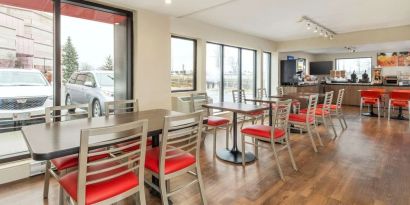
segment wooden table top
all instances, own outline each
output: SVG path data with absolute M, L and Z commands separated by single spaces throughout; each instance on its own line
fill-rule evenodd
M 274 103 L 279 101 L 279 98 L 273 97 L 263 97 L 261 98 L 254 97 L 250 98 L 247 98 L 244 100 L 249 101 L 257 102 L 266 103 Z
M 23 127 L 22 130 L 24 137 L 34 160 L 47 160 L 78 153 L 80 144 L 80 131 L 84 129 L 108 126 L 116 125 L 129 122 L 146 119 L 148 120 L 148 135 L 158 135 L 162 133 L 162 130 L 165 116 L 181 114 L 180 113 L 162 109 L 153 109 L 144 111 L 114 115 L 107 117 L 88 118 L 68 121 L 45 124 L 37 124 Z M 98 139 L 101 140 L 109 140 L 115 138 L 113 135 Z
M 244 113 L 244 114 L 253 112 L 257 111 L 261 111 L 267 109 L 267 107 L 265 106 L 256 105 L 252 104 L 239 103 L 225 102 L 221 102 L 219 103 L 215 103 L 203 105 L 203 107 L 208 108 L 234 112 L 239 113 Z

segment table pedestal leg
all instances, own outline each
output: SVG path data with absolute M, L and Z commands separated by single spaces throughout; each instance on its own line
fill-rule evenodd
M 368 113 L 363 113 L 362 115 L 370 117 L 379 117 L 377 116 L 381 113 L 374 113 L 373 108 L 374 108 L 372 104 L 371 104 L 369 109 L 370 109 Z
M 404 117 L 403 113 L 403 109 L 404 108 L 400 107 L 398 109 L 398 115 L 395 117 L 391 117 L 392 119 L 403 120 L 409 120 L 405 117 Z

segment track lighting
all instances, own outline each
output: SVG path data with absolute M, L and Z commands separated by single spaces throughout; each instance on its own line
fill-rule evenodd
M 318 33 L 319 35 L 325 37 L 323 38 L 328 38 L 332 40 L 335 37 L 336 33 L 327 28 L 320 24 L 305 16 L 302 16 L 302 17 L 299 22 L 305 23 L 306 25 L 307 30 L 309 30 L 313 27 L 314 28 L 313 31 L 314 33 Z

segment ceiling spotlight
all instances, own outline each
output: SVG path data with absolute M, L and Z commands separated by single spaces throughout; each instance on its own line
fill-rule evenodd
M 323 34 L 323 30 L 320 31 L 320 36 L 324 35 Z
M 172 2 L 172 0 L 165 0 L 165 4 L 171 4 Z
M 336 33 L 322 25 L 316 22 L 310 18 L 306 16 L 302 16 L 300 20 L 297 22 L 301 22 L 305 24 L 307 30 L 311 30 L 315 33 L 319 34 L 325 38 L 333 39 L 336 34 Z M 311 29 L 312 28 L 314 29 Z
M 326 37 L 328 37 L 328 32 L 325 32 L 324 37 L 328 38 Z
M 311 28 L 310 23 L 307 23 L 307 30 L 310 30 Z
M 316 34 L 318 32 L 318 28 L 316 27 L 314 31 Z

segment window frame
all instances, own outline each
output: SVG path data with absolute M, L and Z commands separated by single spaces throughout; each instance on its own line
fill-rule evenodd
M 263 51 L 262 54 L 262 86 L 263 88 L 265 84 L 264 79 L 264 74 L 265 76 L 264 69 L 264 54 L 268 54 L 269 57 L 268 62 L 267 74 L 268 78 L 267 79 L 268 81 L 267 86 L 269 87 L 265 89 L 267 89 L 267 93 L 270 97 L 271 94 L 272 88 L 272 56 L 271 52 L 265 51 Z
M 254 86 L 253 96 L 256 97 L 257 85 L 257 60 L 258 62 L 257 55 L 257 49 L 253 49 L 244 47 L 234 46 L 226 44 L 218 43 L 210 41 L 207 41 L 206 44 L 212 44 L 221 46 L 221 77 L 221 83 L 220 90 L 221 88 L 220 95 L 220 102 L 225 102 L 224 99 L 224 92 L 225 88 L 224 83 L 225 83 L 224 76 L 225 67 L 224 67 L 225 47 L 237 48 L 239 53 L 238 56 L 239 72 L 238 76 L 239 82 L 239 89 L 242 89 L 242 50 L 249 50 L 254 52 L 254 71 L 253 75 L 254 81 Z
M 173 38 L 192 41 L 194 45 L 192 46 L 194 47 L 193 50 L 193 84 L 192 89 L 176 90 L 172 90 L 172 87 L 171 89 L 171 93 L 188 92 L 197 90 L 197 57 L 198 59 L 197 52 L 197 39 L 186 37 L 176 35 L 172 34 L 170 39 L 172 42 L 172 38 Z M 172 49 L 171 47 L 171 51 L 172 53 Z M 171 55 L 172 57 L 172 54 Z
M 352 57 L 350 58 L 335 58 L 334 64 L 336 69 L 337 70 L 341 70 L 338 67 L 337 60 L 352 59 L 370 59 L 370 71 L 367 73 L 371 82 L 372 78 L 372 64 L 373 58 L 371 57 Z M 356 79 L 361 79 L 361 76 L 357 76 L 358 78 Z

